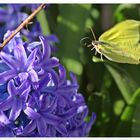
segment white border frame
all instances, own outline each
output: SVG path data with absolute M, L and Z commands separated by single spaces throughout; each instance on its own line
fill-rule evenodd
M 4 4 L 6 4 L 11 3 L 9 4 L 16 3 L 26 3 L 24 4 L 28 3 L 27 4 L 31 3 L 29 4 L 35 3 L 33 4 L 41 3 L 45 3 L 60 4 L 58 3 L 69 4 L 69 3 L 76 4 L 81 3 L 85 4 L 90 3 L 101 4 L 106 3 L 111 4 L 116 3 L 114 4 L 127 3 L 134 3 L 132 4 L 137 3 L 135 4 L 139 3 L 140 5 L 140 0 L 29 0 L 31 1 L 27 0 L 23 0 L 25 1 L 19 0 L 4 0 Z M 1 0 L 0 3 L 2 2 Z

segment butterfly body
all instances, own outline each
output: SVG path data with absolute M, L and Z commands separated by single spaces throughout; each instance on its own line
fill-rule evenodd
M 99 41 L 92 41 L 92 44 L 98 53 L 105 56 L 108 59 L 112 61 L 122 63 L 139 64 L 140 62 L 140 21 L 132 20 L 127 20 L 115 25 L 115 26 L 104 33 L 99 37 Z

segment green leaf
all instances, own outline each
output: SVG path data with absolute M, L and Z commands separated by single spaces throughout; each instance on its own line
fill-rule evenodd
M 135 103 L 136 101 L 135 105 L 136 103 L 136 107 L 132 121 L 132 128 L 131 135 L 136 137 L 140 136 L 140 111 L 139 113 L 140 107 L 140 97 L 135 97 L 136 99 Z
M 104 136 L 108 130 L 110 119 L 111 121 L 110 115 L 111 113 L 110 112 L 112 107 L 111 104 L 111 98 L 109 90 L 111 86 L 112 80 L 113 80 L 108 71 L 105 72 L 107 73 L 105 73 L 102 85 L 101 90 L 100 92 L 102 97 L 101 108 L 100 118 L 101 126 L 101 136 Z
M 126 103 L 130 103 L 129 102 L 131 98 L 132 94 L 137 87 L 136 83 L 135 83 L 131 77 L 123 70 L 124 71 L 115 68 L 107 64 L 105 64 L 106 67 L 114 79 L 114 80 L 116 83 L 120 91 L 126 102 Z
M 70 70 L 73 70 L 77 75 L 81 75 L 83 71 L 83 69 L 82 64 L 78 61 L 74 60 L 76 59 L 65 58 L 63 62 L 67 64 L 67 68 Z
M 49 35 L 50 33 L 50 31 L 47 19 L 46 15 L 45 10 L 41 10 L 37 15 L 37 18 L 40 23 L 43 35 Z
M 133 94 L 132 98 L 131 99 L 126 107 L 123 112 L 120 118 L 120 120 L 117 127 L 115 132 L 114 135 L 117 136 L 130 136 L 131 134 L 131 126 L 132 128 L 132 135 L 134 136 L 138 135 L 138 132 L 140 132 L 140 128 L 139 121 L 140 119 L 138 118 L 140 115 L 138 114 L 139 112 L 138 107 L 140 106 L 139 102 L 140 104 L 140 88 L 138 88 Z M 133 121 L 133 125 L 132 127 L 132 123 Z
M 99 58 L 95 56 L 93 56 L 92 59 L 92 61 L 96 63 L 103 62 L 105 62 Z
M 117 8 L 115 12 L 114 13 L 114 18 L 118 21 L 122 21 L 126 19 L 139 19 L 140 15 L 139 9 L 140 11 L 139 5 L 135 4 L 120 4 Z

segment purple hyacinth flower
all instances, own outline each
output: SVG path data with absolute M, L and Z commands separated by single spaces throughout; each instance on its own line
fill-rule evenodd
M 71 137 L 83 137 L 88 136 L 92 126 L 94 123 L 96 119 L 96 117 L 95 113 L 92 113 L 92 115 L 90 121 L 88 122 L 83 121 L 81 125 L 80 126 L 75 128 L 76 129 L 70 129 L 68 136 Z M 72 127 L 75 125 L 71 126 Z
M 94 116 L 93 114 L 89 122 L 85 122 L 85 118 L 86 118 L 88 114 L 88 110 L 83 97 L 82 95 L 77 93 L 78 86 L 77 83 L 75 75 L 71 72 L 71 81 L 67 81 L 66 78 L 66 72 L 63 66 L 61 64 L 59 67 L 59 75 L 56 74 L 58 79 L 56 80 L 59 82 L 54 82 L 53 76 L 49 76 L 51 75 L 51 73 L 47 74 L 40 81 L 40 87 L 38 92 L 32 93 L 32 99 L 31 97 L 26 108 L 24 111 L 25 113 L 31 120 L 26 126 L 23 130 L 23 134 L 21 135 L 28 136 L 36 130 L 38 131 L 40 137 L 41 136 L 49 136 L 53 137 L 60 136 L 87 136 L 91 127 L 94 122 L 96 117 L 94 113 Z M 49 88 L 51 87 L 56 87 L 54 88 Z M 55 84 L 57 83 L 58 85 Z
M 38 49 L 37 54 L 37 61 L 35 62 L 36 68 L 37 70 L 38 68 L 38 72 L 39 76 L 43 76 L 42 75 L 44 76 L 44 73 L 47 72 L 52 73 L 56 73 L 52 71 L 55 71 L 51 68 L 57 67 L 59 64 L 59 59 L 55 57 L 51 57 L 51 48 L 49 43 L 48 42 L 48 38 L 41 36 L 39 37 L 41 42 L 34 42 L 28 45 L 28 50 L 31 52 L 35 49 L 37 48 Z
M 54 87 L 56 87 L 55 90 L 56 88 L 55 93 L 56 95 L 65 96 L 67 97 L 65 98 L 69 97 L 66 95 L 69 94 L 70 99 L 72 94 L 73 97 L 73 93 L 76 93 L 78 89 L 79 86 L 78 85 L 76 81 L 74 80 L 76 80 L 73 73 L 71 73 L 71 81 L 67 80 L 66 77 L 66 71 L 64 67 L 65 66 L 63 66 L 59 64 L 58 71 L 59 71 L 59 75 L 53 70 L 48 70 L 46 69 L 47 72 L 50 72 L 53 78 L 51 79 L 55 79 L 54 82 Z M 42 92 L 48 92 L 48 87 L 42 87 Z M 53 90 L 52 92 L 54 92 Z
M 39 39 L 42 41 L 42 37 L 47 43 L 51 47 L 51 51 L 53 52 L 56 52 L 57 50 L 56 46 L 54 46 L 54 43 L 58 43 L 59 41 L 59 40 L 56 35 L 53 34 L 45 36 L 42 36 L 42 31 L 41 31 L 37 29 L 35 27 L 33 32 L 29 32 L 26 30 L 22 30 L 24 35 L 28 37 L 30 40 L 31 41 L 32 40 L 36 40 L 34 39 L 39 40 L 35 38 L 38 38 L 38 36 L 40 36 Z M 38 46 L 42 43 L 38 41 L 31 43 L 28 44 L 28 50 L 31 51 L 35 48 L 38 47 L 40 47 Z M 39 26 L 41 25 L 37 25 Z M 37 27 L 39 28 L 41 27 Z
M 79 86 L 77 82 L 76 77 L 71 71 L 70 76 L 70 80 L 67 80 L 65 67 L 61 65 L 56 57 L 52 57 L 52 51 L 47 37 L 39 36 L 40 42 L 34 42 L 29 44 L 25 44 L 21 39 L 19 34 L 6 45 L 4 50 L 0 54 L 1 59 L 0 64 L 0 85 L 1 93 L 3 94 L 0 98 L 0 106 L 1 110 L 8 116 L 9 120 L 14 126 L 2 125 L 2 128 L 5 128 L 8 133 L 7 128 L 11 131 L 10 127 L 15 136 L 25 136 L 44 137 L 44 136 L 51 137 L 68 137 L 87 136 L 95 120 L 96 116 L 94 113 L 91 118 L 88 122 L 84 120 L 88 115 L 88 109 L 83 96 L 78 91 Z M 54 39 L 52 36 L 49 37 Z M 25 46 L 27 47 L 25 50 Z M 1 129 L 0 133 L 2 133 Z
M 21 22 L 25 20 L 27 17 L 29 15 L 20 11 L 22 7 L 22 5 L 13 4 L 9 4 L 4 7 L 0 7 L 0 23 L 4 23 L 4 25 L 2 27 L 2 31 L 0 35 L 0 41 L 2 42 L 3 37 L 4 33 L 8 30 L 14 30 L 19 26 Z M 10 24 L 9 22 L 10 20 Z
M 51 99 L 53 100 L 48 99 L 50 98 L 50 95 L 40 95 L 38 103 L 37 104 L 32 103 L 34 102 L 32 101 L 24 111 L 28 116 L 30 119 L 31 117 L 31 122 L 25 127 L 23 133 L 27 134 L 31 132 L 32 132 L 36 127 L 40 136 L 50 136 L 49 130 L 48 132 L 49 127 L 53 127 L 54 131 L 58 131 L 58 132 L 63 134 L 65 137 L 67 132 L 66 129 L 63 123 L 62 124 L 64 118 L 58 116 L 53 113 L 53 111 L 55 111 L 57 104 L 57 99 L 55 98 Z M 35 105 L 33 107 L 33 104 Z
M 10 127 L 10 122 L 5 114 L 1 111 L 0 112 L 0 137 L 14 137 L 13 129 Z
M 39 22 L 35 22 L 31 27 L 30 32 L 28 30 L 24 29 L 23 28 L 21 32 L 25 35 L 23 36 L 26 36 L 29 41 L 32 42 L 36 40 L 38 40 L 38 36 L 42 35 L 42 31 L 40 25 L 40 23 Z
M 13 40 L 12 38 L 9 42 L 3 49 L 4 52 L 8 53 L 13 55 L 13 51 L 16 46 L 20 44 L 23 44 L 23 42 L 21 38 L 20 33 L 17 33 L 13 38 Z M 14 32 L 9 30 L 8 30 L 6 34 L 4 36 L 3 40 L 5 40 Z
M 36 58 L 37 49 L 31 52 L 29 56 L 27 56 L 26 52 L 22 44 L 21 43 L 17 43 L 17 45 L 14 45 L 14 48 L 10 47 L 13 49 L 13 55 L 7 54 L 6 52 L 2 51 L 0 52 L 0 56 L 2 60 L 2 62 L 6 64 L 6 65 L 10 68 L 1 73 L 0 74 L 1 79 L 0 80 L 0 84 L 3 84 L 10 80 L 11 78 L 15 78 L 19 84 L 25 80 L 28 79 L 31 83 L 34 88 L 37 88 L 38 84 L 38 76 L 35 70 L 34 69 L 34 65 Z
M 28 15 L 26 13 L 20 12 L 20 10 L 22 6 L 23 5 L 8 4 L 6 8 L 0 8 L 0 15 L 1 19 L 0 17 L 0 22 L 4 22 L 5 24 L 5 28 L 9 30 L 12 30 L 16 28 L 22 21 L 26 19 Z M 10 25 L 9 23 L 10 20 Z
M 15 86 L 14 81 L 15 80 L 12 80 L 8 82 L 8 93 L 9 95 L 5 101 L 4 99 L 1 103 L 0 101 L 0 105 L 1 111 L 5 111 L 10 109 L 9 119 L 12 120 L 16 120 L 18 116 L 19 116 L 21 112 L 24 108 L 26 102 L 28 98 L 28 95 L 30 91 L 30 86 L 28 82 L 26 81 L 25 81 L 18 87 Z

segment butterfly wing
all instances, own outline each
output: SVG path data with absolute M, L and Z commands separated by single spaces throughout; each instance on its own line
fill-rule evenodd
M 101 53 L 109 59 L 116 62 L 125 63 L 137 64 L 140 63 L 140 21 L 132 20 L 127 20 L 115 25 L 115 26 L 104 33 L 99 37 L 99 41 L 104 43 L 103 44 L 99 46 Z

